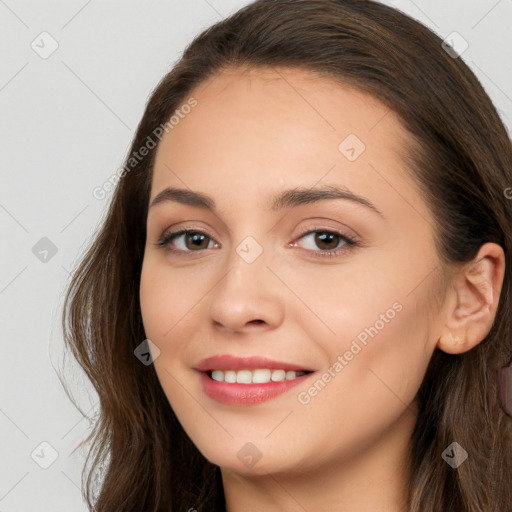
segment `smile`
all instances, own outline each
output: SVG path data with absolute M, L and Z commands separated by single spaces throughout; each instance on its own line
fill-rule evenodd
M 258 369 L 252 370 L 245 369 L 237 371 L 229 370 L 215 370 L 208 372 L 209 375 L 214 381 L 223 382 L 245 384 L 257 383 L 280 382 L 287 380 L 292 380 L 310 372 L 302 371 L 287 371 L 283 369 Z
M 261 373 L 257 370 L 224 371 L 220 370 L 199 372 L 203 391 L 209 397 L 216 401 L 227 405 L 240 406 L 256 405 L 282 394 L 299 384 L 303 382 L 316 372 L 303 372 L 287 371 L 283 377 L 284 370 L 273 370 L 271 375 L 268 379 L 270 369 L 261 369 Z M 265 382 L 255 382 L 254 375 L 256 373 L 256 379 L 265 377 Z M 213 373 L 218 378 L 222 376 L 222 380 L 215 380 Z M 233 382 L 224 380 L 225 376 Z M 271 380 L 276 371 L 275 380 Z M 251 381 L 247 382 L 250 377 Z M 246 382 L 238 382 L 245 380 Z

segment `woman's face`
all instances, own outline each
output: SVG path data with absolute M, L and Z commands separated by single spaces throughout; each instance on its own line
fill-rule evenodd
M 414 399 L 438 339 L 441 325 L 436 316 L 427 314 L 437 292 L 439 263 L 434 246 L 432 217 L 409 177 L 400 155 L 410 143 L 395 114 L 371 96 L 297 70 L 242 72 L 231 69 L 203 84 L 191 94 L 198 102 L 163 137 L 157 149 L 150 202 L 168 188 L 184 190 L 184 194 L 168 193 L 148 210 L 147 237 L 140 287 L 140 299 L 146 336 L 160 351 L 153 350 L 155 368 L 162 387 L 183 428 L 205 457 L 219 466 L 248 474 L 302 471 L 372 453 L 372 464 L 382 464 L 392 452 L 404 453 L 416 419 Z M 283 383 L 245 384 L 248 372 L 233 373 L 230 362 L 213 363 L 215 369 L 224 371 L 228 382 L 218 383 L 197 368 L 204 359 L 218 355 L 266 358 L 277 362 L 271 372 L 271 363 L 240 364 L 243 369 L 262 368 L 256 378 L 282 378 L 284 362 L 292 368 L 314 371 L 294 380 L 285 380 L 285 390 L 270 396 Z M 362 201 L 316 193 L 332 187 L 360 197 Z M 168 238 L 166 247 L 156 245 L 163 236 L 186 228 L 194 232 Z M 195 193 L 212 199 L 201 207 Z

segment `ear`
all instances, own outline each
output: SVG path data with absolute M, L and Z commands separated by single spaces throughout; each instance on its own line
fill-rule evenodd
M 444 327 L 436 346 L 442 351 L 453 354 L 462 353 L 471 349 L 483 340 L 492 328 L 498 306 L 505 270 L 505 257 L 502 247 L 494 243 L 489 242 L 482 245 L 474 259 L 457 271 L 446 293 L 450 295 L 445 302 L 445 312 L 446 318 Z

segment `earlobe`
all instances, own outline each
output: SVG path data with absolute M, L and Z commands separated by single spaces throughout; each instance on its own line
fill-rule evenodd
M 493 243 L 487 243 L 482 245 L 474 260 L 464 266 L 454 278 L 449 293 L 453 294 L 451 300 L 446 302 L 448 308 L 444 313 L 447 318 L 437 344 L 439 349 L 452 354 L 462 353 L 471 349 L 483 340 L 492 328 L 498 306 L 500 294 L 504 276 L 505 264 L 504 252 L 501 246 Z
M 456 331 L 455 327 L 451 327 L 447 322 L 443 330 L 443 333 L 439 339 L 437 345 L 439 349 L 447 353 L 454 354 L 463 353 L 473 348 L 473 344 L 469 343 L 469 339 L 465 332 L 461 331 Z

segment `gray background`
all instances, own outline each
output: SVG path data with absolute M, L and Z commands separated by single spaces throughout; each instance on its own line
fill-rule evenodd
M 1 232 L 0 305 L 3 356 L 0 360 L 0 512 L 86 511 L 80 492 L 84 449 L 71 452 L 90 430 L 90 420 L 81 416 L 62 389 L 57 373 L 63 374 L 79 404 L 90 417 L 94 417 L 98 399 L 81 372 L 70 360 L 64 364 L 60 317 L 63 297 L 70 271 L 75 267 L 103 217 L 110 195 L 99 201 L 91 192 L 121 168 L 150 91 L 179 57 L 186 44 L 201 30 L 250 2 L 244 0 L 130 1 L 117 2 L 102 0 L 42 1 L 0 0 L 0 139 L 3 145 L 0 154 L 0 228 Z M 396 0 L 391 3 L 426 24 L 444 38 L 456 31 L 470 45 L 462 56 L 479 77 L 510 128 L 512 117 L 512 31 L 512 0 Z M 462 40 L 452 38 L 457 49 Z

